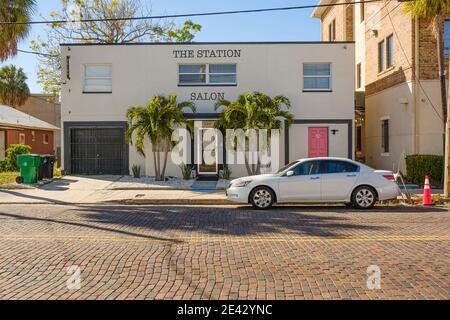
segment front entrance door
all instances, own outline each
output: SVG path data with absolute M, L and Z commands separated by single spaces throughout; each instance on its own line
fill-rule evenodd
M 3 159 L 5 156 L 5 131 L 0 130 L 0 159 Z
M 309 127 L 308 130 L 308 158 L 321 157 L 328 157 L 328 127 Z
M 199 128 L 197 132 L 198 132 L 197 158 L 198 158 L 198 175 L 218 175 L 218 138 L 216 134 L 214 129 L 210 128 Z

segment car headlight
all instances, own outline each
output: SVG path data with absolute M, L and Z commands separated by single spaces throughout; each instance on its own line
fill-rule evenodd
M 251 180 L 247 180 L 239 182 L 238 182 L 232 185 L 234 187 L 245 187 L 251 183 L 253 181 Z

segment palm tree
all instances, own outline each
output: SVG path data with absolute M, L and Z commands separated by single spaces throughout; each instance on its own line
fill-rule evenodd
M 165 173 L 167 162 L 168 154 L 172 145 L 171 137 L 175 127 L 188 123 L 182 109 L 188 108 L 193 112 L 197 111 L 193 102 L 184 102 L 178 103 L 176 95 L 172 94 L 167 97 L 160 95 L 156 96 L 149 100 L 146 107 L 142 106 L 136 106 L 129 109 L 127 113 L 128 125 L 128 129 L 126 133 L 126 139 L 131 145 L 134 133 L 136 138 L 135 144 L 138 151 L 144 156 L 144 138 L 148 137 L 152 145 L 152 149 L 155 172 L 155 179 L 159 181 L 165 179 Z M 164 153 L 163 165 L 161 170 L 161 152 Z
M 414 18 L 431 20 L 433 24 L 433 30 L 436 42 L 436 52 L 438 60 L 438 65 L 440 76 L 441 96 L 444 127 L 447 116 L 447 95 L 445 73 L 443 42 L 443 27 L 446 14 L 450 13 L 450 0 L 413 0 L 405 3 L 405 9 L 406 13 L 411 14 Z
M 286 110 L 282 110 L 283 104 L 288 110 L 291 105 L 289 99 L 280 95 L 272 98 L 265 94 L 260 92 L 254 92 L 252 93 L 244 93 L 239 96 L 237 101 L 233 102 L 226 100 L 218 100 L 215 106 L 216 112 L 220 107 L 225 107 L 216 124 L 216 128 L 227 129 L 234 129 L 255 130 L 257 139 L 257 161 L 250 166 L 247 155 L 249 144 L 248 138 L 246 138 L 245 147 L 245 154 L 244 158 L 247 171 L 249 175 L 259 174 L 261 166 L 259 152 L 259 143 L 260 145 L 258 130 L 263 129 L 267 129 L 269 133 L 273 130 L 280 130 L 282 126 L 282 119 L 286 120 L 289 126 L 293 121 L 293 115 Z M 269 146 L 270 140 L 266 142 Z
M 436 53 L 438 60 L 438 65 L 440 81 L 441 102 L 443 119 L 444 135 L 444 139 L 443 143 L 445 160 L 444 169 L 444 193 L 447 198 L 449 196 L 450 188 L 449 176 L 450 176 L 449 168 L 448 149 L 448 142 L 446 143 L 450 136 L 448 125 L 449 122 L 447 108 L 448 107 L 446 82 L 445 75 L 445 70 L 443 41 L 444 25 L 445 16 L 450 13 L 450 0 L 414 0 L 405 3 L 405 11 L 417 19 L 422 19 L 431 20 L 433 24 L 433 30 L 436 43 Z
M 28 98 L 30 94 L 29 88 L 26 82 L 27 78 L 22 68 L 17 68 L 13 65 L 8 66 L 0 68 L 0 102 L 11 107 L 16 108 L 23 105 Z
M 30 30 L 30 25 L 24 24 L 18 24 L 12 25 L 2 24 L 0 27 L 0 62 L 5 60 L 8 58 L 17 54 L 17 46 L 18 42 L 26 38 Z M 0 3 L 0 22 L 29 22 L 36 6 L 36 0 L 2 0 Z

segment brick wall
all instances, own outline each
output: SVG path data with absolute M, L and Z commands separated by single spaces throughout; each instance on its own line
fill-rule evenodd
M 433 29 L 433 22 L 421 19 L 419 23 L 419 76 L 421 80 L 430 80 L 439 78 L 439 73 L 437 59 L 436 44 L 436 40 Z M 448 70 L 448 58 L 445 59 L 446 69 L 444 70 Z M 450 14 L 446 15 L 446 19 L 450 19 Z M 443 22 L 442 23 L 442 31 L 443 29 Z
M 34 94 L 27 99 L 24 105 L 17 108 L 17 110 L 25 113 L 58 127 L 62 126 L 61 125 L 61 107 L 59 103 L 48 102 L 46 95 Z
M 366 32 L 365 36 L 366 46 L 366 66 L 365 70 L 366 90 L 366 96 L 388 88 L 400 83 L 413 79 L 414 53 L 414 20 L 403 12 L 403 4 L 396 1 L 372 3 L 366 5 Z M 386 42 L 386 38 L 393 34 L 394 36 L 394 65 L 385 71 L 379 72 L 378 67 L 378 43 L 385 39 L 385 48 L 387 48 Z M 394 27 L 392 26 L 391 19 L 395 27 L 396 33 L 394 31 Z
M 25 136 L 25 144 L 32 147 L 31 153 L 40 154 L 55 154 L 54 146 L 54 142 L 53 131 L 38 130 L 26 129 L 7 129 L 6 132 L 6 149 L 13 144 L 19 144 L 20 140 L 19 135 L 24 132 Z M 43 140 L 43 134 L 48 134 L 48 144 L 45 144 Z M 32 135 L 34 131 L 34 136 Z
M 322 41 L 330 41 L 329 34 L 329 25 L 335 18 L 336 24 L 336 41 L 344 41 L 346 36 L 345 33 L 344 6 L 336 6 L 334 7 L 330 7 L 324 12 L 321 23 L 322 34 L 321 36 Z M 333 3 L 338 3 L 343 2 L 343 0 L 337 0 Z
M 354 9 L 352 5 L 348 6 L 342 5 L 343 6 L 328 7 L 325 11 L 322 16 L 321 23 L 321 30 L 322 32 L 321 37 L 322 41 L 329 41 L 329 25 L 335 18 L 336 24 L 336 41 L 354 41 L 353 28 L 353 16 L 354 18 L 353 9 Z M 351 2 L 351 0 L 336 0 L 332 3 L 338 3 Z

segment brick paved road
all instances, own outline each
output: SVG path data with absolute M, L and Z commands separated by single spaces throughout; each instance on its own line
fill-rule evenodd
M 398 299 L 450 299 L 450 215 L 446 208 L 415 209 L 379 208 L 370 212 L 350 211 L 342 207 L 290 207 L 261 212 L 244 208 L 222 207 L 146 207 L 104 206 L 0 205 L 0 299 L 343 299 L 379 298 Z M 366 285 L 367 277 L 366 269 L 371 264 L 381 268 L 381 290 L 369 290 Z M 81 273 L 81 288 L 69 290 L 66 284 L 71 275 L 67 270 L 72 265 L 79 266 Z

